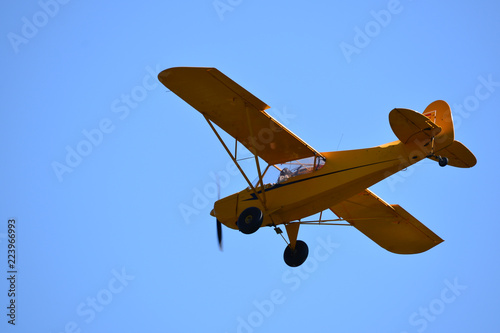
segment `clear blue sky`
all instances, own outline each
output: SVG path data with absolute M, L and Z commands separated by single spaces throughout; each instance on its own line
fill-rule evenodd
M 498 192 L 499 180 L 497 155 L 500 100 L 500 4 L 496 1 L 320 1 L 312 2 L 225 0 L 103 2 L 99 1 L 32 0 L 2 3 L 0 14 L 2 67 L 0 129 L 1 174 L 0 221 L 0 332 L 8 332 L 366 332 L 500 332 L 498 317 L 500 293 Z M 476 154 L 479 163 L 472 169 L 443 168 L 426 160 L 374 186 L 372 190 L 389 203 L 401 205 L 446 241 L 424 254 L 401 256 L 387 252 L 353 228 L 302 226 L 298 237 L 308 243 L 311 253 L 307 262 L 297 270 L 287 267 L 282 259 L 285 242 L 268 227 L 250 236 L 224 228 L 224 253 L 217 248 L 215 222 L 209 214 L 214 200 L 214 174 L 228 174 L 230 160 L 200 114 L 157 82 L 157 72 L 173 66 L 214 66 L 271 106 L 270 113 L 319 152 L 369 147 L 396 140 L 388 122 L 388 114 L 395 106 L 421 111 L 435 99 L 447 100 L 455 114 L 456 137 Z M 16 326 L 8 325 L 7 220 L 16 218 Z M 241 176 L 232 174 L 222 186 L 222 195 L 231 194 L 247 186 Z M 190 207 L 190 215 L 182 214 L 182 208 Z

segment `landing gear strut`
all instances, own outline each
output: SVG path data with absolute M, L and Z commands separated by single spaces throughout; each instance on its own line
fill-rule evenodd
M 283 257 L 286 264 L 291 267 L 297 267 L 304 263 L 308 256 L 308 247 L 306 243 L 300 240 L 297 240 L 298 231 L 300 224 L 298 223 L 290 223 L 285 225 L 289 239 L 289 243 L 285 249 Z
M 430 142 L 431 144 L 431 151 L 429 155 L 426 157 L 431 158 L 439 160 L 438 161 L 439 166 L 444 167 L 447 165 L 448 165 L 448 159 L 447 157 L 443 157 L 434 154 L 434 137 L 432 137 Z

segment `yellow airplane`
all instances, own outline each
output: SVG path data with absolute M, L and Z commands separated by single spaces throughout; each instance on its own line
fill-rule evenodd
M 432 103 L 421 113 L 412 110 L 399 108 L 393 109 L 389 115 L 390 126 L 399 140 L 372 148 L 344 151 L 318 152 L 264 111 L 270 107 L 215 68 L 187 67 L 176 67 L 162 71 L 158 76 L 161 83 L 201 113 L 249 185 L 242 191 L 216 201 L 210 214 L 216 218 L 219 247 L 222 241 L 222 225 L 249 234 L 256 232 L 262 226 L 270 226 L 288 242 L 283 255 L 286 264 L 292 267 L 300 266 L 308 257 L 308 248 L 305 242 L 297 239 L 300 224 L 335 225 L 352 225 L 387 251 L 399 254 L 412 254 L 424 252 L 444 241 L 400 206 L 388 204 L 367 188 L 425 158 L 437 161 L 441 167 L 448 165 L 468 169 L 476 164 L 476 158 L 463 144 L 454 139 L 454 130 L 450 106 L 441 99 Z M 258 176 L 257 182 L 251 182 L 240 165 L 237 153 L 238 143 L 247 148 L 253 155 Z M 234 138 L 234 150 L 229 148 L 219 134 L 214 124 Z M 339 219 L 322 219 L 322 212 L 329 208 Z M 320 213 L 318 221 L 305 221 L 301 219 Z M 282 235 L 281 224 L 285 226 L 289 241 Z

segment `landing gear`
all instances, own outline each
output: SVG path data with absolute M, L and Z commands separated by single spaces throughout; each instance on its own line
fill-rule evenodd
M 439 166 L 444 167 L 447 165 L 448 165 L 448 159 L 447 157 L 443 157 L 434 154 L 434 137 L 432 137 L 430 142 L 431 144 L 431 151 L 429 155 L 427 157 L 438 161 Z
M 244 210 L 240 215 L 237 221 L 238 230 L 245 234 L 251 234 L 257 231 L 261 227 L 263 219 L 263 213 L 259 208 L 255 207 L 249 207 Z
M 443 167 L 447 166 L 449 161 L 447 157 L 442 157 L 438 155 L 431 154 L 426 157 L 439 161 L 438 162 L 439 166 Z
M 291 267 L 297 267 L 304 263 L 308 256 L 308 247 L 306 243 L 300 240 L 297 240 L 298 230 L 301 223 L 289 223 L 285 225 L 289 239 L 289 243 L 285 249 L 283 257 L 286 264 Z
M 444 157 L 438 156 L 438 160 L 439 166 L 444 167 L 448 164 L 448 158 Z
M 289 244 L 285 249 L 283 257 L 286 264 L 291 267 L 297 267 L 304 263 L 308 256 L 308 247 L 306 243 L 300 240 L 296 240 L 295 247 L 293 251 Z

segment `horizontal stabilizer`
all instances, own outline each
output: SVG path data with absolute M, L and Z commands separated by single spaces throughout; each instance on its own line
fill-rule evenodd
M 359 194 L 347 200 L 330 208 L 337 216 L 344 219 L 380 246 L 388 251 L 399 254 L 414 254 L 424 252 L 444 241 L 404 209 L 398 205 L 390 205 L 374 194 L 374 193 L 367 189 Z
M 394 133 L 400 141 L 406 144 L 414 142 L 421 144 L 426 144 L 430 141 L 432 137 L 436 137 L 441 131 L 441 127 L 436 124 L 424 115 L 415 111 L 408 109 L 396 108 L 390 112 L 389 117 L 390 125 Z
M 469 168 L 474 166 L 477 162 L 476 158 L 470 150 L 464 145 L 458 141 L 454 141 L 451 145 L 447 147 L 436 152 L 436 154 L 444 157 L 448 158 L 448 165 L 461 168 Z M 436 157 L 432 156 L 428 158 L 438 161 Z

